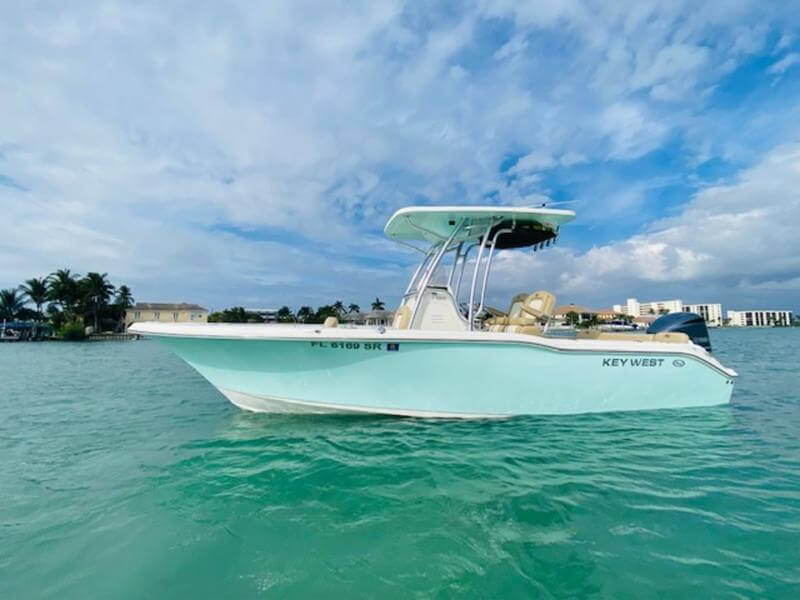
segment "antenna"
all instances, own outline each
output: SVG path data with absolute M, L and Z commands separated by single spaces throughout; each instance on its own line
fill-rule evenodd
M 546 201 L 541 203 L 538 207 L 542 208 L 556 206 L 572 204 L 578 201 L 576 200 L 568 200 L 566 201 L 560 201 L 556 202 Z M 530 208 L 535 208 L 534 206 Z

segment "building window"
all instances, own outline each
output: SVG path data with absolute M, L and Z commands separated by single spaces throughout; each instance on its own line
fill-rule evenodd
M 160 312 L 154 312 L 154 319 L 156 320 L 160 320 Z
M 177 312 L 173 312 L 173 320 L 176 321 L 178 320 L 178 314 Z
M 141 318 L 141 312 L 139 311 L 135 311 L 134 316 L 135 319 L 137 319 Z

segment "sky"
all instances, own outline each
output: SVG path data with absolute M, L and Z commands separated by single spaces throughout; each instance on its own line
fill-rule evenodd
M 723 309 L 800 309 L 800 13 L 792 2 L 737 1 L 694 2 L 548 0 L 403 3 L 398 1 L 110 1 L 4 3 L 0 24 L 0 289 L 66 267 L 76 272 L 106 271 L 113 283 L 130 285 L 138 302 L 197 302 L 210 308 L 318 305 L 340 300 L 368 306 L 375 296 L 396 305 L 417 257 L 383 238 L 383 226 L 394 211 L 406 205 L 483 204 L 524 206 L 545 203 L 577 212 L 556 247 L 539 252 L 501 252 L 491 276 L 489 302 L 503 307 L 516 292 L 549 289 L 563 302 L 605 307 L 630 297 L 723 303 Z

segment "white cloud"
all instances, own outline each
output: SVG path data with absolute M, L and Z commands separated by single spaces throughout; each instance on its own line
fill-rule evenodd
M 614 158 L 627 159 L 637 158 L 658 147 L 661 143 L 668 130 L 664 125 L 654 120 L 645 114 L 642 108 L 632 103 L 615 103 L 607 108 L 600 117 L 599 128 L 607 134 L 611 143 L 610 156 Z
M 791 34 L 786 33 L 786 34 L 781 35 L 776 45 L 775 44 L 774 52 L 778 52 L 787 48 L 791 46 L 794 41 L 794 36 Z
M 585 302 L 600 299 L 608 303 L 619 302 L 631 294 L 646 298 L 682 296 L 686 301 L 732 301 L 738 305 L 750 301 L 777 300 L 785 308 L 794 308 L 798 297 L 777 292 L 794 292 L 800 279 L 800 238 L 797 234 L 797 224 L 800 220 L 800 144 L 782 146 L 770 153 L 758 164 L 744 172 L 732 183 L 709 187 L 698 192 L 678 216 L 654 223 L 650 231 L 613 243 L 593 247 L 582 253 L 559 247 L 541 254 L 505 253 L 493 274 L 493 281 L 511 280 L 518 286 L 535 287 L 545 281 L 556 282 L 554 289 L 564 301 Z M 505 287 L 506 294 L 520 290 Z M 562 236 L 569 238 L 567 225 Z
M 510 174 L 519 175 L 536 171 L 545 170 L 557 164 L 551 155 L 540 151 L 534 151 L 520 158 L 517 162 L 509 171 Z
M 797 28 L 796 16 L 750 2 L 696 4 L 645 2 L 477 2 L 452 13 L 397 0 L 308 5 L 302 2 L 273 2 L 267 7 L 243 1 L 182 5 L 151 2 L 87 2 L 44 7 L 29 3 L 10 4 L 0 22 L 0 90 L 0 174 L 19 186 L 0 184 L 0 207 L 9 226 L 0 239 L 0 287 L 64 266 L 105 271 L 136 284 L 141 296 L 234 303 L 238 297 L 264 297 L 264 303 L 342 291 L 362 298 L 389 294 L 403 285 L 390 268 L 373 267 L 375 256 L 385 254 L 402 265 L 407 259 L 377 237 L 385 219 L 399 206 L 417 202 L 478 202 L 489 196 L 507 204 L 541 203 L 555 194 L 544 184 L 546 171 L 620 163 L 641 158 L 675 136 L 692 137 L 687 150 L 710 158 L 725 150 L 743 163 L 754 160 L 753 139 L 774 143 L 797 131 L 791 110 L 768 112 L 780 125 L 719 122 L 705 116 L 706 91 L 765 41 L 769 24 L 780 21 L 787 32 Z M 619 192 L 584 208 L 595 218 L 637 213 L 654 177 L 618 183 Z M 678 264 L 683 275 L 705 269 L 704 254 L 674 255 L 642 242 L 637 248 L 649 273 Z M 521 155 L 510 185 L 499 167 L 509 155 Z M 589 258 L 602 269 L 609 252 L 599 250 Z
M 695 81 L 696 73 L 709 61 L 709 52 L 707 48 L 691 44 L 671 44 L 660 49 L 656 52 L 652 59 L 643 65 L 638 65 L 632 76 L 631 85 L 635 88 L 648 88 L 653 97 L 662 100 L 677 100 L 682 98 L 695 87 Z
M 781 59 L 772 64 L 767 70 L 768 73 L 776 75 L 782 75 L 786 70 L 800 62 L 800 54 L 796 53 L 789 53 Z
M 559 158 L 559 162 L 562 166 L 569 167 L 574 165 L 583 163 L 588 162 L 587 158 L 584 154 L 576 152 L 570 151 L 564 154 Z

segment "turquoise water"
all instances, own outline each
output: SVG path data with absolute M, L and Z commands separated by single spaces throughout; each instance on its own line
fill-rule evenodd
M 711 335 L 718 357 L 741 374 L 731 406 L 691 410 L 463 422 L 364 417 L 251 415 L 235 408 L 179 360 L 151 341 L 89 344 L 0 344 L 0 598 L 362 598 L 534 597 L 661 598 L 665 597 L 800 598 L 800 330 L 717 330 Z

